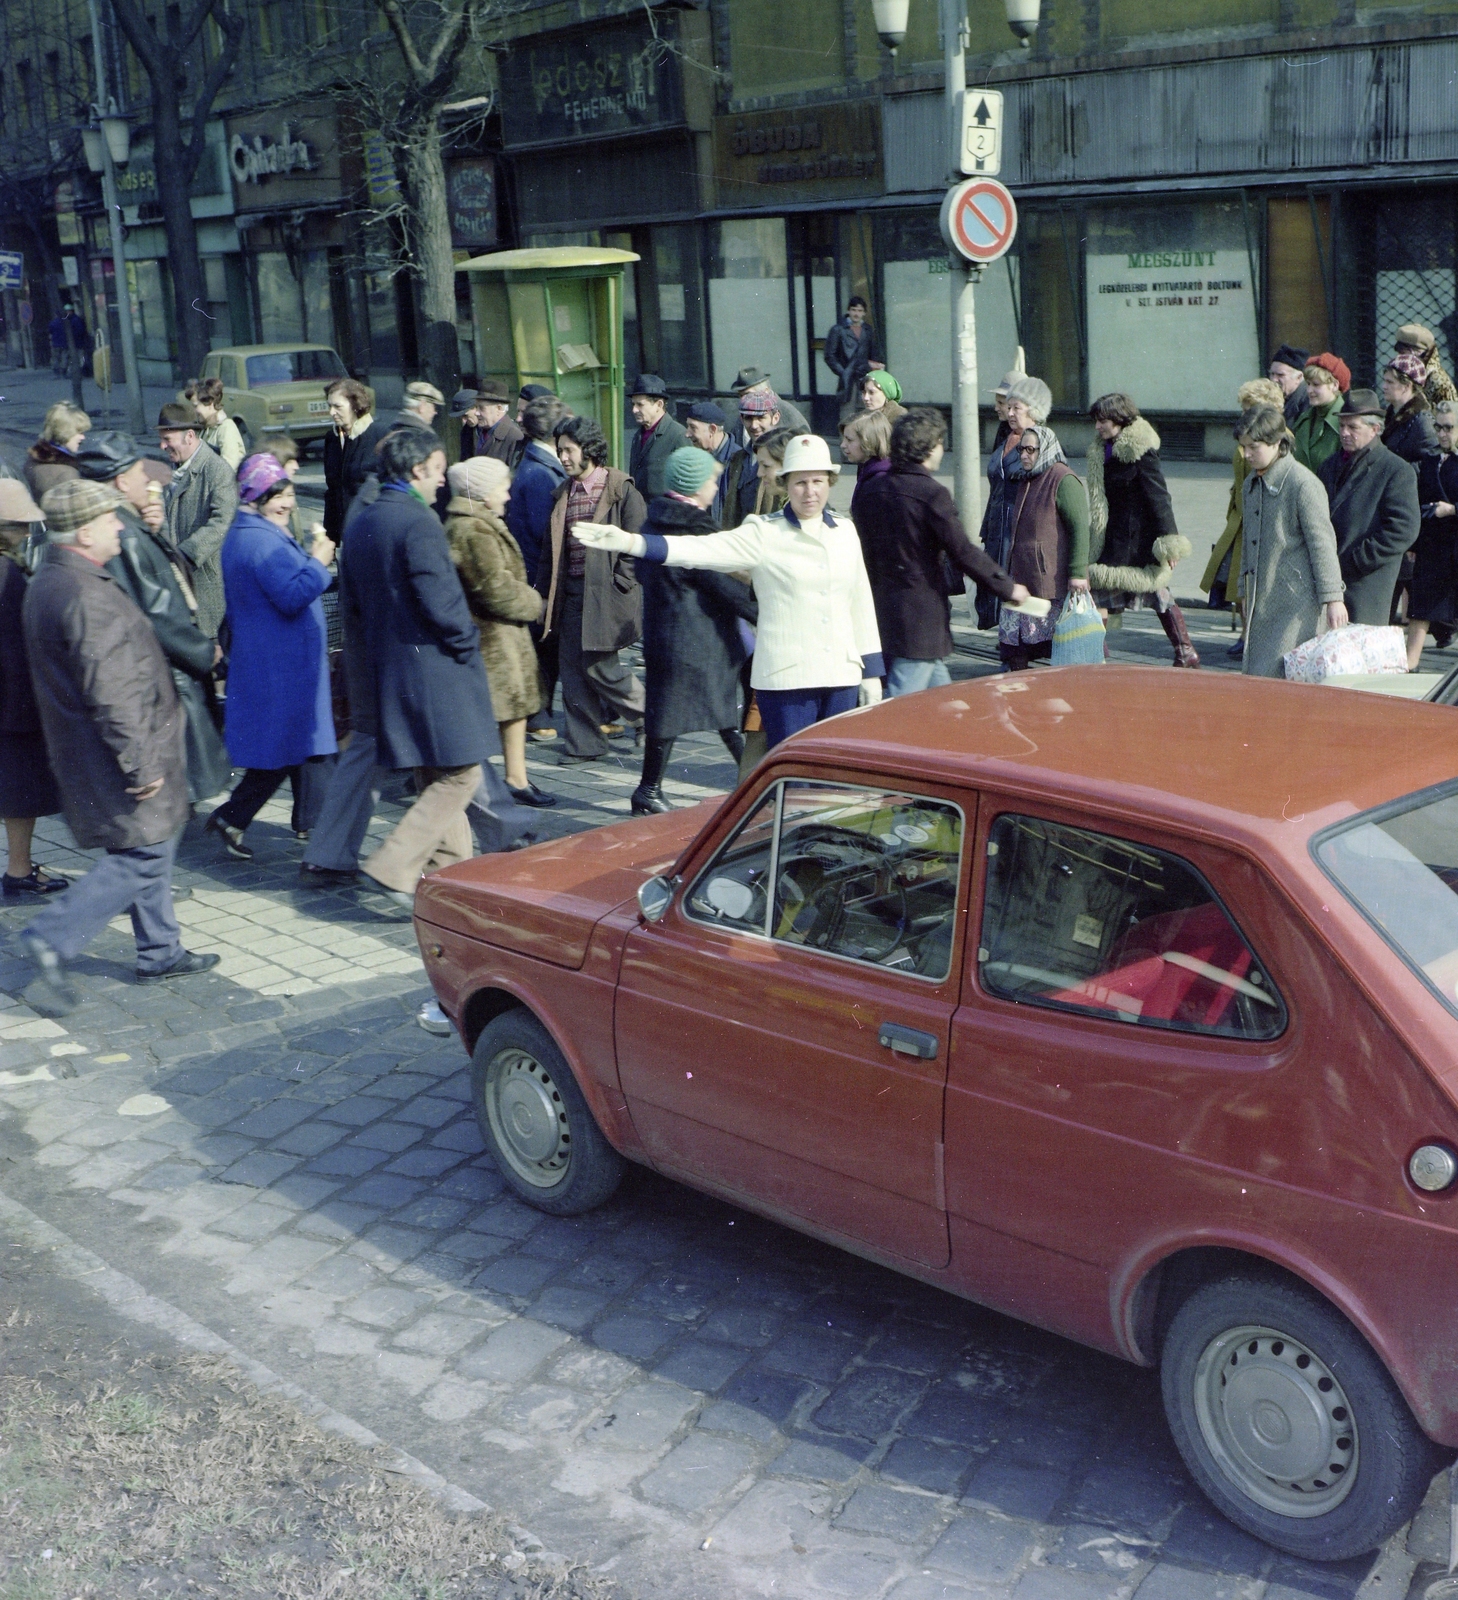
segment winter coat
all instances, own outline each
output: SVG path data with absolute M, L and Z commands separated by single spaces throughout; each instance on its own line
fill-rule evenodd
M 1340 451 L 1325 462 L 1317 475 L 1327 491 L 1346 590 L 1345 600 L 1351 622 L 1381 626 L 1389 623 L 1392 597 L 1404 553 L 1417 541 L 1420 525 L 1417 476 L 1409 464 L 1377 439 L 1350 458 Z
M 1055 462 L 1040 473 L 1010 481 L 1009 488 L 1013 505 L 1012 534 L 1006 570 L 1014 583 L 1022 583 L 1034 597 L 1060 602 L 1068 595 L 1070 580 L 1086 578 L 1088 541 L 1088 499 L 1082 483 L 1065 463 Z
M 1431 406 L 1458 400 L 1458 391 L 1451 378 L 1442 367 L 1436 356 L 1427 358 L 1427 376 L 1423 387 L 1423 391 Z
M 414 493 L 387 483 L 376 502 L 360 511 L 346 529 L 341 562 L 341 608 L 353 726 L 378 739 L 380 764 L 392 768 L 470 766 L 501 750 L 476 628 L 441 523 Z
M 477 501 L 460 497 L 450 500 L 445 531 L 467 602 L 480 631 L 480 647 L 489 683 L 494 713 L 499 722 L 510 722 L 531 716 L 543 707 L 543 696 L 536 654 L 527 624 L 538 621 L 544 609 L 543 597 L 528 581 L 523 557 L 504 520 Z
M 130 506 L 119 507 L 121 550 L 104 568 L 147 617 L 168 662 L 184 714 L 186 726 L 186 757 L 190 800 L 196 802 L 219 793 L 227 784 L 232 768 L 214 719 L 211 677 L 215 653 L 214 642 L 196 626 L 177 564 L 183 559 L 169 552 L 162 533 L 150 530 Z
M 253 510 L 239 510 L 222 548 L 222 567 L 231 635 L 225 733 L 229 754 L 237 767 L 279 770 L 337 750 L 329 682 L 326 627 L 320 596 L 333 580 L 325 566 L 304 553 L 286 531 Z
M 377 418 L 371 418 L 367 426 L 359 435 L 342 439 L 337 428 L 332 427 L 325 438 L 323 455 L 326 486 L 324 516 L 325 533 L 336 543 L 341 537 L 347 511 L 367 476 L 376 469 L 376 446 L 384 436 L 385 429 Z
M 870 368 L 870 362 L 884 360 L 874 329 L 868 321 L 863 323 L 859 337 L 851 331 L 849 314 L 839 319 L 826 334 L 823 349 L 824 362 L 838 378 L 838 398 L 841 405 L 851 404 L 857 399 L 859 390 Z
M 130 849 L 163 843 L 181 830 L 190 815 L 184 753 L 184 719 L 168 665 L 149 620 L 108 573 L 71 546 L 48 544 L 27 590 L 23 608 L 24 633 L 40 715 L 68 826 L 81 848 Z M 144 801 L 127 792 L 161 779 L 161 790 Z
M 857 532 L 849 520 L 826 511 L 816 524 L 804 527 L 789 507 L 774 516 L 753 516 L 738 528 L 695 537 L 650 536 L 646 560 L 716 572 L 750 574 L 759 611 L 751 684 L 756 690 L 823 689 L 854 686 L 866 677 L 885 675 L 872 595 Z
M 689 443 L 686 430 L 666 412 L 651 432 L 640 427 L 634 434 L 630 450 L 629 475 L 646 503 L 664 494 L 667 459 L 675 450 Z
M 1294 428 L 1295 423 L 1306 411 L 1310 405 L 1309 393 L 1304 380 L 1284 402 L 1283 412 L 1288 428 Z
M 850 509 L 851 519 L 864 534 L 863 521 L 866 498 L 871 486 L 882 476 L 891 470 L 890 458 L 881 457 L 860 463 L 857 467 L 855 485 L 851 498 Z
M 1458 516 L 1423 518 L 1415 550 L 1415 564 L 1412 579 L 1409 609 L 1410 618 L 1453 627 L 1458 621 Z M 1458 453 L 1425 458 L 1419 463 L 1418 482 L 1420 507 L 1442 502 L 1458 505 Z
M 219 423 L 204 430 L 201 436 L 235 474 L 247 453 L 239 428 L 232 418 L 225 416 Z
M 1310 406 L 1300 415 L 1291 430 L 1294 438 L 1293 453 L 1298 463 L 1315 473 L 1327 459 L 1341 448 L 1338 424 L 1342 402 L 1340 398 L 1326 406 Z
M 760 488 L 758 461 L 752 448 L 736 447 L 729 457 L 722 480 L 726 486 L 719 526 L 726 528 L 735 527 L 755 512 Z
M 1152 426 L 1141 416 L 1121 430 L 1106 462 L 1104 441 L 1096 437 L 1089 446 L 1087 486 L 1090 500 L 1090 563 L 1088 577 L 1093 588 L 1115 596 L 1153 592 L 1168 587 L 1175 566 L 1192 552 L 1190 541 L 1178 532 L 1159 458 L 1160 440 Z
M 1317 635 L 1325 604 L 1342 599 L 1343 585 L 1336 540 L 1325 492 L 1319 478 L 1290 455 L 1279 457 L 1264 474 L 1250 473 L 1244 483 L 1241 589 L 1245 601 L 1246 639 L 1242 665 L 1247 676 L 1283 677 L 1282 656 Z
M 567 480 L 567 474 L 555 452 L 541 441 L 527 442 L 513 476 L 506 516 L 506 524 L 521 553 L 529 580 L 534 580 L 541 563 L 542 552 L 548 541 L 553 502 L 559 489 Z
M 176 470 L 164 493 L 165 523 L 168 540 L 190 561 L 197 604 L 196 619 L 200 631 L 215 639 L 226 608 L 219 553 L 239 504 L 236 477 L 212 448 L 201 441 L 185 469 Z
M 987 466 L 988 490 L 978 541 L 994 561 L 1000 564 L 1005 561 L 1011 544 L 1012 493 L 1013 485 L 1008 475 L 1020 462 L 1016 449 L 1010 454 L 1003 453 L 1011 431 L 1004 421 L 999 426 Z M 989 628 L 996 625 L 998 617 L 998 598 L 990 588 L 979 585 L 975 602 L 979 628 Z
M 1416 466 L 1424 457 L 1439 454 L 1439 449 L 1429 401 L 1420 390 L 1400 409 L 1388 408 L 1381 441 L 1389 451 Z
M 55 815 L 61 808 L 61 800 L 49 764 L 26 650 L 22 617 L 28 577 L 17 553 L 0 551 L 0 760 L 0 791 L 5 797 L 6 815 L 25 816 Z
M 634 643 L 642 634 L 642 597 L 632 557 L 601 550 L 587 549 L 585 562 L 581 648 L 588 652 L 610 652 Z M 547 595 L 543 634 L 550 634 L 560 628 L 565 593 L 566 556 L 566 512 L 570 485 L 565 481 L 559 488 L 553 502 L 547 543 L 541 553 L 536 586 Z M 589 521 L 637 532 L 641 528 L 647 509 L 631 478 L 609 467 L 605 486 Z
M 58 445 L 42 440 L 30 448 L 23 464 L 23 476 L 37 505 L 46 491 L 60 483 L 80 476 L 71 454 Z
M 645 737 L 670 739 L 688 733 L 738 727 L 739 670 L 751 651 L 738 623 L 755 624 L 759 613 L 752 588 L 729 574 L 643 562 L 638 567 L 643 596 L 643 648 L 646 684 Z M 688 538 L 713 534 L 717 528 L 713 512 L 665 495 L 651 503 L 642 531 Z
M 888 663 L 896 659 L 941 660 L 952 653 L 949 595 L 964 592 L 963 573 L 972 577 L 1006 600 L 1012 593 L 1015 580 L 966 535 L 950 493 L 924 466 L 898 463 L 868 483 L 862 499 L 862 520 L 856 523 L 873 598 L 882 653 Z
M 479 456 L 497 459 L 511 467 L 519 460 L 525 446 L 525 435 L 519 425 L 509 416 L 505 415 L 491 428 L 462 426 L 460 460 L 464 461 Z
M 1243 487 L 1249 469 L 1243 453 L 1237 445 L 1232 455 L 1232 485 L 1229 495 L 1225 528 L 1216 542 L 1198 585 L 1203 592 L 1212 593 L 1222 566 L 1229 554 L 1229 564 L 1224 582 L 1223 601 L 1229 605 L 1238 600 L 1242 551 Z

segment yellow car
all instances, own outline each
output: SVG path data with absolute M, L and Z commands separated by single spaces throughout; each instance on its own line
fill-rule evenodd
M 330 381 L 350 375 L 339 355 L 328 345 L 301 343 L 233 346 L 211 351 L 204 360 L 201 376 L 220 378 L 225 388 L 224 407 L 243 432 L 245 445 L 264 441 L 269 435 L 287 434 L 301 445 L 324 438 L 330 425 L 325 390 Z

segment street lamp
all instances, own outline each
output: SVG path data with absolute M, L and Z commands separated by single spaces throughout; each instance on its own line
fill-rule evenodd
M 874 19 L 879 39 L 894 54 L 904 41 L 908 20 L 910 0 L 872 0 Z M 1028 47 L 1039 26 L 1041 0 L 1004 0 L 1006 18 L 1010 29 L 1024 47 Z M 957 31 L 962 31 L 960 18 Z

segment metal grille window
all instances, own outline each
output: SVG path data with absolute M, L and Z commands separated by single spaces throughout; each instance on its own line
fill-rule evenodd
M 1446 187 L 1418 191 L 1402 197 L 1382 198 L 1373 209 L 1375 256 L 1375 316 L 1373 369 L 1378 379 L 1393 350 L 1397 331 L 1405 323 L 1419 323 L 1434 332 L 1444 369 L 1453 372 L 1453 351 L 1458 345 L 1458 285 L 1454 281 L 1458 262 L 1458 192 Z

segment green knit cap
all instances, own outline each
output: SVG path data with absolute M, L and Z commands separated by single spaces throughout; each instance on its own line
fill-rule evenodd
M 695 446 L 683 446 L 670 453 L 666 464 L 665 486 L 668 491 L 688 497 L 693 496 L 712 475 L 717 462 L 709 453 Z

